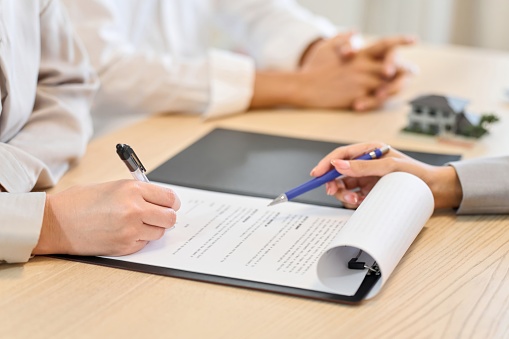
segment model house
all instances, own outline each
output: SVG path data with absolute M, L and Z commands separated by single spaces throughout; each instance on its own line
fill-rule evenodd
M 467 135 L 471 131 L 473 127 L 479 124 L 480 117 L 475 115 L 469 114 L 465 110 L 468 101 L 464 99 L 438 95 L 425 95 L 417 98 L 411 101 L 412 108 L 408 115 L 408 125 L 405 130 L 411 132 L 435 135 L 443 134 L 447 133 L 461 135 Z

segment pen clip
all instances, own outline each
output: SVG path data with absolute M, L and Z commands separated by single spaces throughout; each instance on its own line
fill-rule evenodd
M 133 160 L 141 171 L 144 173 L 146 172 L 146 170 L 145 168 L 136 154 L 132 148 L 130 149 L 132 153 L 130 155 Z
M 128 144 L 117 144 L 116 149 L 117 153 L 121 159 L 127 166 L 130 172 L 134 172 L 139 169 L 143 173 L 147 171 L 134 151 Z

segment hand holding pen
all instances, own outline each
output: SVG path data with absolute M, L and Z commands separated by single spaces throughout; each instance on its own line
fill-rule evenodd
M 361 154 L 371 149 L 383 147 L 384 143 L 372 142 L 339 147 L 321 160 L 311 173 L 314 176 L 319 176 L 328 171 L 332 167 L 346 176 L 339 180 L 332 181 L 327 184 L 327 194 L 333 195 L 348 208 L 357 208 L 382 176 L 394 172 L 404 172 L 412 174 L 423 180 L 430 188 L 433 194 L 436 208 L 454 208 L 459 206 L 463 196 L 462 187 L 454 166 L 434 166 L 421 162 L 406 155 L 393 148 L 381 158 L 369 161 L 343 160 L 350 159 L 356 155 Z
M 165 198 L 168 200 L 159 202 L 152 198 L 146 197 L 146 202 L 155 204 L 165 208 L 166 218 L 154 218 L 153 222 L 148 218 L 142 222 L 149 226 L 153 225 L 158 227 L 154 228 L 154 231 L 159 232 L 161 237 L 164 233 L 164 229 L 172 229 L 176 222 L 176 211 L 180 208 L 181 204 L 179 198 L 172 190 L 154 185 L 149 185 L 150 189 L 160 191 L 158 198 L 162 200 Z M 145 174 L 146 170 L 141 161 L 131 147 L 126 144 L 116 144 L 116 150 L 117 154 L 127 167 L 134 179 L 145 183 L 149 183 L 149 181 Z
M 291 200 L 298 196 L 299 196 L 326 183 L 333 182 L 334 180 L 343 176 L 336 168 L 331 169 L 327 173 L 323 173 L 325 168 L 322 160 L 316 168 L 311 173 L 311 175 L 319 175 L 311 180 L 280 195 L 268 205 L 271 206 Z M 382 147 L 372 149 L 359 156 L 355 157 L 355 160 L 371 160 L 380 158 L 390 150 L 390 146 L 386 145 L 380 146 Z M 327 159 L 338 150 L 336 150 L 323 159 Z M 329 169 L 331 164 L 329 159 L 327 169 Z
M 90 185 L 78 185 L 54 194 L 47 194 L 46 198 L 45 215 L 42 221 L 40 236 L 37 243 L 33 249 L 32 254 L 65 254 L 94 256 L 99 255 L 117 256 L 131 254 L 141 249 L 150 241 L 157 240 L 165 234 L 165 230 L 173 227 L 176 221 L 176 212 L 180 206 L 180 201 L 177 195 L 169 188 L 139 181 L 145 181 L 144 167 L 128 145 L 120 145 L 120 155 L 137 181 L 131 180 L 120 180 Z

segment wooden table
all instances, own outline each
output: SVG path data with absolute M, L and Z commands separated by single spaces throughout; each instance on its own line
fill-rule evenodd
M 0 265 L 0 338 L 8 338 L 156 337 L 185 338 L 308 338 L 368 337 L 439 338 L 464 337 L 481 338 L 509 336 L 509 216 L 456 216 L 453 211 L 439 211 L 431 218 L 378 296 L 357 306 L 341 305 L 243 289 L 121 270 L 43 257 L 35 258 L 25 265 Z M 82 162 L 67 174 L 53 191 L 59 191 L 72 185 L 128 178 L 127 171 L 113 151 L 117 141 L 134 145 L 147 168 L 152 169 L 215 127 L 219 127 L 338 142 L 354 142 L 378 139 L 397 147 L 429 152 L 462 153 L 465 158 L 506 153 L 509 143 L 509 100 L 504 95 L 504 88 L 509 86 L 509 54 L 468 48 L 420 46 L 404 51 L 405 56 L 420 66 L 420 75 L 412 79 L 407 90 L 392 100 L 380 111 L 361 114 L 322 110 L 297 110 L 257 111 L 206 122 L 196 117 L 176 115 L 158 116 L 92 141 Z M 407 101 L 419 93 L 450 93 L 471 99 L 470 109 L 480 111 L 495 111 L 502 119 L 487 136 L 470 148 L 442 143 L 432 138 L 401 134 L 409 108 Z

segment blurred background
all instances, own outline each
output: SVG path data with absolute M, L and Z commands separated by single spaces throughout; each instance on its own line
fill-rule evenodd
M 495 49 L 509 50 L 509 0 L 296 0 L 301 4 L 318 14 L 325 16 L 339 26 L 353 28 L 364 34 L 380 36 L 401 33 L 407 33 L 417 35 L 421 41 L 437 44 L 456 44 Z

